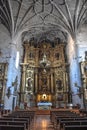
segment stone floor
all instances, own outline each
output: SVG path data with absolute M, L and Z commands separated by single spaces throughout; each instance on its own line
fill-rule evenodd
M 50 120 L 50 115 L 36 115 L 34 122 L 34 124 L 32 128 L 32 130 L 54 130 L 53 126 Z

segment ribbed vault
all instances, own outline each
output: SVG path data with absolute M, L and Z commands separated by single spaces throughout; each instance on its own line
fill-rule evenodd
M 65 41 L 67 36 L 66 33 L 68 33 L 73 37 L 75 37 L 78 30 L 83 24 L 86 24 L 87 18 L 87 0 L 46 0 L 1 0 L 0 3 L 0 21 L 7 29 L 11 37 L 13 38 L 19 34 L 19 33 L 22 34 L 23 32 L 23 39 L 29 39 L 33 37 L 37 37 L 38 35 L 38 41 L 43 37 L 47 39 L 53 40 L 54 36 L 55 37 L 62 39 L 64 41 Z M 27 36 L 25 35 L 26 33 L 27 35 Z

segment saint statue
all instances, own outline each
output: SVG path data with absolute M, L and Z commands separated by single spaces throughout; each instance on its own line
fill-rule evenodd
M 62 82 L 59 78 L 56 82 L 57 89 L 60 90 L 62 89 Z

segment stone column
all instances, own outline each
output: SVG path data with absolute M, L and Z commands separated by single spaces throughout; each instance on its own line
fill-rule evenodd
M 78 49 L 76 44 L 76 40 L 74 40 L 70 35 L 68 38 L 67 53 L 68 59 L 70 66 L 70 72 L 69 70 L 70 74 L 69 72 L 70 76 L 69 74 L 70 78 L 70 85 L 72 93 L 72 101 L 74 105 L 80 104 L 81 106 L 82 109 L 83 107 L 83 99 L 79 97 L 78 93 L 80 92 L 78 92 L 80 87 L 81 87 L 81 83 L 80 72 L 80 68 L 78 60 L 77 49 Z
M 4 109 L 8 109 L 12 110 L 13 98 L 14 94 L 13 96 L 14 92 L 14 87 L 12 85 L 13 80 L 15 75 L 17 72 L 15 65 L 16 53 L 17 52 L 16 45 L 13 43 L 11 43 L 10 46 L 10 53 L 9 51 L 10 55 L 8 62 L 8 66 L 7 81 L 5 93 L 4 102 Z

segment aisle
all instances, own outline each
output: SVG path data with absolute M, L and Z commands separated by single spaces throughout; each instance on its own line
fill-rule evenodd
M 50 115 L 36 115 L 34 122 L 34 126 L 33 126 L 32 130 L 54 130 L 53 127 L 52 123 L 50 121 Z

